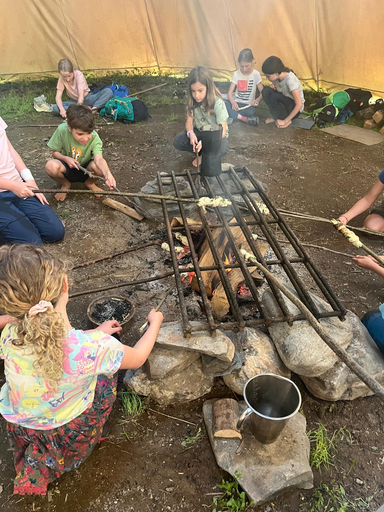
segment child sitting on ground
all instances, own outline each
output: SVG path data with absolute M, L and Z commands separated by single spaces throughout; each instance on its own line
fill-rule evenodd
M 384 190 L 384 170 L 379 173 L 378 178 L 373 186 L 365 196 L 358 201 L 344 214 L 339 217 L 340 222 L 347 225 L 353 218 L 362 213 L 372 206 L 372 205 L 378 197 Z M 381 204 L 371 210 L 369 214 L 364 221 L 363 225 L 364 227 L 375 231 L 384 232 L 384 201 Z
M 284 65 L 280 58 L 272 56 L 265 60 L 262 66 L 262 71 L 269 80 L 273 83 L 273 87 L 264 87 L 262 94 L 263 99 L 267 105 L 271 113 L 272 117 L 265 119 L 265 124 L 274 123 L 279 128 L 286 128 L 291 124 L 292 120 L 299 116 L 303 109 L 305 101 L 301 83 L 294 73 Z
M 143 364 L 152 350 L 163 319 L 162 313 L 151 310 L 148 316 L 149 328 L 133 348 L 124 345 L 110 335 L 120 332 L 121 328 L 116 320 L 105 322 L 95 329 L 86 332 L 72 328 L 66 310 L 68 299 L 68 282 L 65 264 L 45 249 L 29 245 L 3 246 L 0 250 L 0 310 L 14 318 L 4 327 L 0 340 L 0 358 L 4 359 L 6 381 L 0 392 L 0 412 L 7 421 L 7 431 L 14 458 L 16 477 L 14 483 L 14 494 L 47 494 L 47 485 L 64 473 L 77 468 L 84 462 L 107 431 L 106 423 L 116 397 L 117 370 L 122 369 L 136 369 Z
M 83 73 L 79 70 L 74 68 L 72 62 L 67 59 L 61 59 L 58 64 L 59 77 L 57 85 L 57 91 L 55 101 L 56 103 L 53 107 L 54 114 L 59 115 L 66 119 L 66 111 L 71 104 L 85 105 L 92 108 L 92 112 L 100 109 L 113 97 L 113 93 L 111 89 L 107 87 L 96 93 L 91 93 Z M 65 88 L 67 94 L 71 99 L 63 102 L 62 97 Z
M 226 105 L 228 113 L 231 119 L 241 121 L 254 126 L 258 126 L 260 119 L 256 116 L 255 108 L 263 97 L 261 95 L 263 88 L 261 76 L 259 72 L 253 68 L 254 64 L 254 57 L 252 51 L 247 48 L 240 51 L 238 59 L 240 69 L 234 73 L 230 87 L 228 91 L 228 101 L 226 101 Z M 261 93 L 256 100 L 255 98 L 257 89 Z M 243 109 L 244 105 L 249 107 Z
M 228 129 L 227 125 L 228 113 L 223 100 L 219 91 L 216 87 L 208 70 L 204 67 L 198 66 L 190 72 L 187 85 L 188 99 L 186 129 L 178 134 L 174 140 L 174 147 L 181 151 L 187 151 L 191 153 L 200 152 L 202 148 L 200 132 L 207 127 L 216 130 L 222 125 L 221 156 L 225 155 L 228 151 Z M 197 160 L 195 159 L 192 163 L 197 168 Z M 202 157 L 200 153 L 199 158 L 200 165 Z
M 72 183 L 84 183 L 89 190 L 98 191 L 102 190 L 95 183 L 96 179 L 90 177 L 78 168 L 79 164 L 95 175 L 104 176 L 106 185 L 111 189 L 116 186 L 116 182 L 109 169 L 107 163 L 102 155 L 102 142 L 98 134 L 94 131 L 95 125 L 93 114 L 87 107 L 80 105 L 71 105 L 67 112 L 67 122 L 60 125 L 56 130 L 48 143 L 48 147 L 52 149 L 53 160 L 49 160 L 46 165 L 46 173 L 61 186 L 61 190 L 69 190 Z M 56 201 L 62 201 L 66 200 L 66 194 L 58 192 L 55 196 Z
M 7 127 L 6 123 L 0 117 L 0 244 L 15 243 L 28 243 L 41 245 L 45 242 L 55 242 L 61 240 L 64 236 L 64 228 L 62 222 L 50 207 L 44 195 L 40 193 L 33 193 L 32 189 L 39 189 L 31 172 L 27 167 L 8 139 L 5 131 Z

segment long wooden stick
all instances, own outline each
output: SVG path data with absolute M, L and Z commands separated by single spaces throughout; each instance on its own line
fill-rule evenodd
M 284 216 L 300 218 L 307 220 L 317 221 L 318 222 L 322 222 L 330 224 L 331 222 L 329 219 L 320 217 L 314 216 L 307 214 L 296 212 L 294 212 L 282 209 L 278 209 L 278 212 Z M 374 235 L 381 237 L 384 237 L 384 233 L 376 231 L 366 228 L 351 226 L 347 223 L 346 227 L 364 233 Z
M 353 359 L 348 355 L 346 351 L 337 344 L 303 303 L 289 290 L 286 287 L 277 277 L 261 264 L 257 260 L 254 256 L 247 258 L 257 266 L 259 270 L 263 272 L 265 276 L 273 282 L 282 292 L 301 312 L 317 333 L 323 340 L 335 353 L 344 364 L 364 382 L 364 384 L 376 394 L 384 401 L 384 388 L 373 378 Z
M 167 83 L 163 83 L 161 84 L 156 86 L 140 91 L 133 93 L 131 93 L 127 96 L 129 97 L 136 96 L 143 93 L 159 88 L 164 86 L 168 84 Z
M 343 224 L 339 221 L 332 222 L 332 223 L 336 230 L 342 234 L 350 243 L 357 247 L 353 240 L 352 242 L 352 237 L 356 239 L 356 243 L 358 243 L 358 247 L 362 249 L 374 258 L 378 262 L 381 267 L 384 267 L 384 263 L 383 259 L 368 247 L 360 241 L 358 237 L 354 233 L 353 231 L 349 229 Z
M 161 300 L 158 304 L 155 309 L 156 312 L 160 310 L 161 306 L 162 306 L 166 299 L 176 286 L 176 284 L 173 284 L 166 292 Z M 143 332 L 147 327 L 149 324 L 147 320 L 139 329 L 139 332 Z
M 156 194 L 149 194 L 128 192 L 106 191 L 81 190 L 73 189 L 65 190 L 57 189 L 32 189 L 32 192 L 37 193 L 42 193 L 46 194 L 50 193 L 55 194 L 59 192 L 68 194 L 91 194 L 110 195 L 128 197 L 134 197 L 152 199 L 164 199 L 170 201 L 177 202 L 194 203 L 194 204 L 198 203 L 199 199 L 183 198 L 178 198 L 173 196 L 169 196 Z

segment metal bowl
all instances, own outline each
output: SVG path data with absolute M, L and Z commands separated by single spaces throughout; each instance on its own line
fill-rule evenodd
M 130 300 L 125 297 L 113 295 L 114 296 L 104 296 L 94 299 L 88 306 L 87 310 L 87 314 L 89 321 L 92 325 L 97 327 L 103 323 L 98 320 L 94 317 L 95 308 L 100 304 L 102 304 L 112 300 L 116 301 L 120 301 L 125 303 L 129 305 L 130 307 L 129 313 L 123 319 L 121 322 L 119 322 L 122 327 L 124 333 L 124 329 L 133 317 L 135 313 L 135 305 Z M 113 314 L 112 317 L 105 320 L 113 320 Z

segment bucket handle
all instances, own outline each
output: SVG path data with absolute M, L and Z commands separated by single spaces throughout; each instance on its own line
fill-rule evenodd
M 247 408 L 240 416 L 237 423 L 237 427 L 236 427 L 239 431 L 242 429 L 244 421 L 251 415 L 253 411 L 251 408 Z

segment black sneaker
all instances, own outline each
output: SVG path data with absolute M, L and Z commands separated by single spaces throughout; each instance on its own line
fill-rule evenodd
M 249 117 L 247 120 L 247 124 L 254 126 L 258 126 L 259 124 L 259 117 L 255 116 L 256 117 Z

